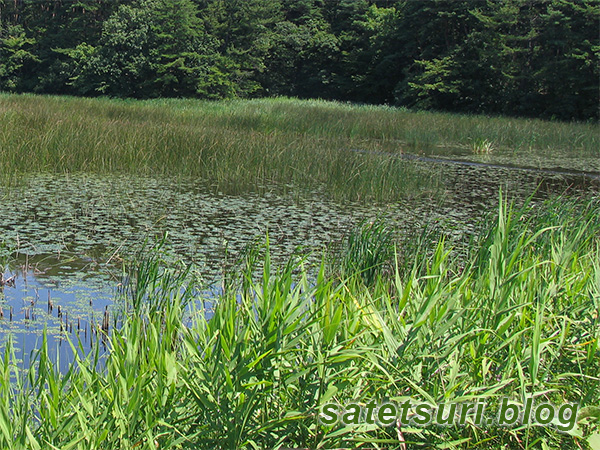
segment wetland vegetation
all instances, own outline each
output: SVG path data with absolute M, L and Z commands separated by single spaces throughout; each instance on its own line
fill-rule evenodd
M 599 5 L 597 0 L 242 0 L 0 0 L 0 449 L 280 449 L 387 449 L 600 450 L 600 248 Z M 499 426 L 496 422 L 419 426 L 402 418 L 388 426 L 319 422 L 319 409 L 327 403 L 403 402 L 407 399 L 434 404 L 485 403 L 491 419 L 501 402 L 579 406 L 568 430 L 556 423 Z
M 0 166 L 4 214 L 0 221 L 3 241 L 0 256 L 8 275 L 17 274 L 17 288 L 4 288 L 3 355 L 0 365 L 0 448 L 154 449 L 159 448 L 434 448 L 597 449 L 600 382 L 600 205 L 598 201 L 599 137 L 597 124 L 419 112 L 396 108 L 283 98 L 210 102 L 198 100 L 120 100 L 0 94 Z M 318 408 L 327 402 L 417 399 L 438 404 L 485 399 L 493 410 L 502 396 L 519 403 L 529 395 L 540 401 L 579 403 L 583 412 L 576 427 L 566 434 L 551 426 L 488 427 L 328 426 L 318 423 Z M 105 285 L 102 299 L 91 291 L 70 303 L 65 286 L 90 286 Z M 68 330 L 66 319 L 45 311 L 45 290 L 68 314 L 75 332 Z M 88 325 L 101 323 L 103 311 L 110 311 L 110 331 L 92 334 Z M 35 345 L 24 351 L 12 334 L 35 332 Z M 163 238 L 162 245 L 140 251 L 140 242 Z M 36 319 L 21 319 L 25 311 L 35 312 Z M 8 321 L 8 306 L 14 307 L 15 321 Z
M 215 299 L 209 316 L 200 305 L 189 270 L 163 267 L 159 251 L 150 252 L 133 266 L 131 288 L 125 294 L 120 324 L 105 340 L 110 350 L 100 362 L 100 344 L 88 355 L 75 340 L 68 339 L 77 357 L 66 373 L 60 373 L 44 341 L 25 371 L 16 364 L 9 344 L 0 363 L 2 414 L 0 418 L 0 440 L 3 448 L 374 448 L 581 448 L 589 443 L 594 449 L 597 433 L 599 378 L 600 283 L 599 203 L 559 199 L 532 209 L 518 210 L 501 200 L 497 211 L 473 239 L 467 253 L 454 253 L 447 240 L 426 235 L 401 259 L 391 248 L 377 261 L 361 258 L 355 242 L 361 238 L 364 244 L 389 232 L 377 224 L 366 224 L 354 236 L 343 257 L 367 264 L 340 272 L 336 266 L 310 266 L 293 257 L 286 266 L 272 266 L 268 240 L 247 254 L 242 268 L 232 274 L 222 293 Z M 502 395 L 518 403 L 528 396 L 557 403 L 577 402 L 588 416 L 567 434 L 550 426 L 480 427 L 470 423 L 463 427 L 415 428 L 395 425 L 387 428 L 370 425 L 327 427 L 318 422 L 319 406 L 331 400 L 342 402 L 416 398 L 436 403 L 482 399 L 494 406 Z M 365 279 L 363 269 L 375 274 Z
M 440 173 L 433 167 L 397 157 L 404 152 L 466 157 L 476 161 L 503 161 L 510 157 L 527 161 L 527 166 L 585 170 L 600 174 L 598 126 L 594 124 L 558 123 L 536 120 L 418 112 L 380 106 L 360 106 L 315 100 L 269 99 L 246 101 L 155 100 L 149 101 L 92 99 L 1 94 L 0 100 L 0 174 L 5 177 L 20 173 L 42 172 L 65 173 L 89 172 L 152 175 L 184 175 L 201 178 L 218 191 L 237 193 L 274 183 L 312 189 L 325 187 L 336 198 L 387 201 L 425 193 L 433 194 L 438 190 Z

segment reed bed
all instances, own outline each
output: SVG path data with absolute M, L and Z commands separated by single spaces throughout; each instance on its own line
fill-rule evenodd
M 19 366 L 9 345 L 0 361 L 0 447 L 8 449 L 33 448 L 121 449 L 392 448 L 581 449 L 596 448 L 600 383 L 600 204 L 596 201 L 559 200 L 519 210 L 502 200 L 492 220 L 486 222 L 467 253 L 454 253 L 444 236 L 434 242 L 424 238 L 401 258 L 380 249 L 381 237 L 389 234 L 382 223 L 365 224 L 351 236 L 342 251 L 358 260 L 341 271 L 323 262 L 319 267 L 307 267 L 302 259 L 275 268 L 270 260 L 268 240 L 246 259 L 245 267 L 234 274 L 209 311 L 204 309 L 189 267 L 164 265 L 159 252 L 151 252 L 132 266 L 131 279 L 122 302 L 119 325 L 105 340 L 108 350 L 103 356 L 100 344 L 87 357 L 76 342 L 70 342 L 77 356 L 67 373 L 60 373 L 44 342 L 27 369 Z M 589 415 L 567 434 L 550 426 L 482 427 L 474 425 L 438 427 L 325 426 L 318 421 L 318 408 L 328 401 L 367 403 L 371 400 L 414 398 L 441 403 L 481 399 L 493 406 L 502 396 L 521 402 L 527 394 L 556 403 L 577 402 Z M 364 273 L 370 267 L 388 267 L 391 260 L 392 271 L 380 270 Z
M 403 160 L 393 156 L 404 151 L 433 152 L 438 148 L 457 147 L 472 148 L 476 142 L 489 142 L 490 148 L 547 155 L 562 152 L 572 156 L 596 156 L 600 147 L 597 124 L 557 123 L 534 120 L 413 112 L 395 108 L 353 105 L 315 100 L 275 99 L 221 101 L 217 102 L 177 99 L 143 101 L 0 94 L 0 175 L 8 179 L 15 174 L 48 171 L 62 173 L 80 172 L 162 174 L 198 177 L 219 191 L 234 193 L 272 184 L 327 190 L 339 198 L 369 201 L 388 201 L 415 195 L 430 195 L 439 191 L 441 172 L 414 161 Z

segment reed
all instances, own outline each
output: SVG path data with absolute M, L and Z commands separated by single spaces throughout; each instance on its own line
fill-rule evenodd
M 349 231 L 338 254 L 333 257 L 332 265 L 334 270 L 339 270 L 340 277 L 352 277 L 359 274 L 365 284 L 372 285 L 382 273 L 390 271 L 393 264 L 395 253 L 395 238 L 393 230 L 382 217 L 371 221 L 364 221 Z
M 87 356 L 77 342 L 70 342 L 77 357 L 66 374 L 58 372 L 59 364 L 49 358 L 45 340 L 28 368 L 21 369 L 9 345 L 0 361 L 0 447 L 5 448 L 160 449 L 203 448 L 493 448 L 593 448 L 599 425 L 594 423 L 600 389 L 600 229 L 598 201 L 558 200 L 520 209 L 501 199 L 493 221 L 484 223 L 469 252 L 454 252 L 444 237 L 431 244 L 428 237 L 420 244 L 409 266 L 377 272 L 373 279 L 364 280 L 363 251 L 356 253 L 355 273 L 345 272 L 345 277 L 330 277 L 326 263 L 307 268 L 303 259 L 275 268 L 270 261 L 268 238 L 249 258 L 246 268 L 230 276 L 239 281 L 228 283 L 208 314 L 200 305 L 195 279 L 165 265 L 159 253 L 149 252 L 132 266 L 126 312 L 107 340 L 108 352 L 102 355 L 100 344 Z M 520 402 L 527 394 L 556 403 L 575 402 L 586 408 L 578 427 L 566 435 L 551 427 L 430 427 L 324 426 L 317 421 L 319 407 L 332 399 L 340 402 L 414 398 L 440 403 L 483 399 L 493 406 L 501 396 Z M 373 236 L 384 229 L 361 227 L 354 236 L 365 247 L 381 245 Z M 255 262 L 262 268 L 258 277 Z
M 396 108 L 354 105 L 313 100 L 275 99 L 221 101 L 217 102 L 177 99 L 143 101 L 0 94 L 0 176 L 11 181 L 17 174 L 44 171 L 63 173 L 82 172 L 178 175 L 198 178 L 218 191 L 234 193 L 275 184 L 284 188 L 291 185 L 311 190 L 324 188 L 338 198 L 368 201 L 389 201 L 404 197 L 437 193 L 441 182 L 441 173 L 419 162 L 400 159 L 395 156 L 404 151 L 434 153 L 441 149 L 464 148 L 470 152 L 474 142 L 484 142 L 496 152 L 545 156 L 563 155 L 592 158 L 599 156 L 600 143 L 597 124 L 567 124 L 531 120 L 416 112 Z

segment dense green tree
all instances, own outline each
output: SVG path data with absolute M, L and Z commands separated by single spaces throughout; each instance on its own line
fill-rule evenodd
M 263 87 L 259 81 L 266 69 L 265 59 L 272 50 L 274 43 L 274 28 L 282 19 L 281 5 L 280 0 L 196 0 L 207 31 L 216 40 L 219 53 L 225 57 L 229 63 L 228 68 L 237 87 L 237 94 L 241 96 L 257 95 L 263 93 Z
M 85 43 L 65 52 L 71 57 L 76 74 L 71 77 L 72 83 L 81 93 L 88 94 L 95 92 L 108 95 L 143 98 L 163 96 L 184 96 L 225 97 L 233 95 L 235 88 L 226 71 L 227 61 L 216 52 L 214 40 L 206 34 L 195 5 L 189 0 L 139 0 L 130 5 L 122 5 L 104 22 L 102 33 L 97 48 Z
M 569 0 L 551 1 L 511 0 L 500 4 L 488 2 L 488 15 L 482 14 L 478 17 L 486 24 L 488 34 L 494 37 L 497 44 L 498 65 L 502 68 L 502 112 L 568 119 L 575 118 L 598 117 L 599 98 L 598 91 L 600 52 L 598 37 L 600 26 L 600 3 L 594 0 Z
M 273 38 L 273 48 L 266 60 L 267 69 L 261 81 L 268 93 L 279 95 L 289 95 L 301 97 L 313 97 L 330 98 L 334 96 L 332 92 L 333 71 L 337 61 L 338 47 L 338 39 L 330 31 L 329 26 L 322 17 L 308 14 L 298 15 L 295 21 L 285 21 L 277 25 L 275 34 Z
M 564 119 L 599 119 L 600 38 L 600 2 L 594 0 L 247 0 L 0 0 L 0 90 L 86 95 L 106 95 L 127 97 L 190 96 L 213 98 L 283 95 L 405 105 L 412 107 L 452 111 L 509 114 Z
M 365 12 L 363 16 L 356 19 L 354 23 L 354 32 L 350 35 L 344 35 L 345 46 L 342 54 L 342 63 L 345 69 L 337 80 L 347 99 L 355 101 L 394 104 L 394 89 L 403 76 L 403 68 L 409 63 L 403 51 L 403 44 L 400 38 L 400 31 L 402 27 L 402 14 L 400 8 L 371 5 Z
M 599 6 L 596 1 L 540 0 L 509 0 L 501 2 L 490 1 L 483 2 L 430 2 L 428 7 L 419 8 L 413 2 L 406 7 L 404 23 L 414 25 L 404 31 L 415 38 L 413 48 L 405 47 L 414 63 L 407 67 L 404 80 L 400 82 L 396 90 L 399 103 L 421 107 L 456 111 L 501 113 L 569 119 L 598 118 L 598 52 Z M 427 22 L 441 31 L 435 35 L 429 36 Z M 406 36 L 402 40 L 407 43 L 411 40 Z
M 28 1 L 21 1 L 18 10 L 18 20 L 28 31 L 29 36 L 35 40 L 35 53 L 40 63 L 33 70 L 27 73 L 28 82 L 36 92 L 59 93 L 73 93 L 68 79 L 72 75 L 69 59 L 61 50 L 74 48 L 83 42 L 93 45 L 97 44 L 104 21 L 118 6 L 118 1 L 108 2 L 101 0 L 44 0 Z
M 330 32 L 336 39 L 337 49 L 329 69 L 331 76 L 329 91 L 332 96 L 347 100 L 362 100 L 360 93 L 357 89 L 356 78 L 362 73 L 369 62 L 365 57 L 365 51 L 368 47 L 369 33 L 365 25 L 369 3 L 365 0 L 324 0 L 323 14 L 330 28 Z
M 407 64 L 404 69 L 403 77 L 399 80 L 395 92 L 397 102 L 404 105 L 424 108 L 447 109 L 460 108 L 462 93 L 460 88 L 462 84 L 462 75 L 459 73 L 463 63 L 457 58 L 471 54 L 463 52 L 464 43 L 480 22 L 472 15 L 471 11 L 485 5 L 484 0 L 433 0 L 426 2 L 408 2 L 403 6 L 401 25 L 398 29 L 400 35 L 399 40 L 404 43 L 404 53 Z
M 27 86 L 26 84 L 28 68 L 36 64 L 39 60 L 32 52 L 32 48 L 35 42 L 32 38 L 27 37 L 23 27 L 19 25 L 4 25 L 0 22 L 0 90 L 19 92 L 26 90 Z

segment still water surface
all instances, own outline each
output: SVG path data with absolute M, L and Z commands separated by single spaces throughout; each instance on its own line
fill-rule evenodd
M 123 260 L 140 248 L 145 240 L 168 232 L 169 249 L 174 256 L 197 265 L 207 286 L 218 283 L 226 260 L 234 260 L 249 243 L 269 233 L 273 258 L 282 262 L 300 247 L 315 250 L 313 258 L 319 258 L 322 249 L 340 241 L 348 230 L 362 220 L 383 216 L 394 223 L 399 231 L 417 229 L 426 224 L 439 223 L 459 239 L 470 232 L 477 220 L 497 205 L 499 189 L 520 200 L 534 193 L 539 200 L 556 193 L 581 196 L 596 195 L 600 192 L 599 159 L 560 165 L 560 161 L 536 167 L 535 161 L 499 155 L 493 158 L 450 151 L 443 155 L 418 155 L 419 162 L 439 172 L 442 195 L 419 195 L 399 202 L 377 205 L 335 201 L 323 191 L 308 192 L 284 187 L 263 187 L 255 192 L 238 195 L 217 193 L 197 180 L 80 174 L 74 175 L 35 174 L 27 175 L 15 186 L 0 186 L 4 213 L 0 215 L 0 262 L 4 267 L 4 278 L 15 276 L 15 287 L 5 286 L 0 293 L 0 345 L 12 338 L 25 364 L 31 351 L 39 347 L 44 329 L 48 334 L 51 349 L 60 354 L 65 365 L 72 357 L 63 337 L 67 334 L 87 348 L 93 340 L 91 325 L 101 323 L 105 311 L 111 311 L 119 284 L 123 281 Z

